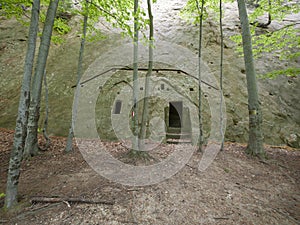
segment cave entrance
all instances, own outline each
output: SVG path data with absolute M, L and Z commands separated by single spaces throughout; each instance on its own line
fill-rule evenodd
M 181 128 L 182 124 L 181 122 L 183 107 L 183 103 L 180 101 L 176 102 L 170 102 L 169 105 L 169 127 L 172 127 Z

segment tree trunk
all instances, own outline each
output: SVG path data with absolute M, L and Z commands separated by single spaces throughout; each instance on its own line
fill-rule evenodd
M 25 145 L 24 157 L 27 158 L 37 154 L 39 149 L 38 146 L 38 136 L 37 138 L 38 130 L 38 123 L 40 111 L 40 105 L 41 93 L 43 77 L 46 65 L 51 39 L 52 34 L 52 30 L 57 8 L 59 0 L 51 0 L 49 4 L 49 8 L 48 9 L 43 31 L 41 39 L 41 43 L 39 49 L 37 64 L 34 75 L 32 85 L 30 106 L 29 109 L 29 114 L 27 130 L 27 135 Z
M 139 143 L 139 148 L 142 152 L 144 149 L 144 144 L 146 137 L 147 127 L 148 115 L 149 103 L 149 99 L 148 97 L 149 95 L 150 77 L 152 73 L 153 65 L 153 39 L 154 33 L 153 18 L 151 6 L 151 0 L 147 0 L 148 9 L 149 21 L 149 27 L 150 31 L 149 36 L 149 53 L 148 70 L 146 74 L 145 83 L 145 87 L 143 103 L 143 111 L 142 116 L 141 127 Z
M 201 8 L 200 8 L 198 0 L 196 0 L 197 7 L 199 16 L 200 16 L 199 35 L 198 63 L 198 89 L 199 87 L 198 94 L 199 104 L 198 107 L 198 111 L 199 131 L 199 151 L 202 152 L 203 138 L 203 134 L 202 115 L 202 89 L 201 82 L 202 76 L 201 71 L 202 51 L 202 40 L 203 22 L 204 2 L 204 0 L 201 1 Z
M 20 169 L 26 136 L 27 128 L 28 115 L 28 111 L 30 99 L 30 88 L 33 65 L 36 46 L 36 42 L 38 30 L 39 15 L 40 5 L 40 0 L 34 0 L 32 7 L 31 18 L 29 31 L 27 51 L 25 61 L 24 71 L 22 84 L 20 97 L 18 111 L 18 116 L 17 118 L 13 145 L 10 157 L 7 179 L 6 195 L 5 200 L 5 207 L 9 208 L 17 203 L 17 194 L 18 182 L 20 173 Z
M 224 99 L 223 98 L 223 67 L 224 49 L 224 38 L 223 33 L 222 10 L 222 0 L 220 0 L 219 4 L 220 18 L 219 16 L 220 32 L 220 37 L 221 41 L 220 46 L 221 51 L 220 52 L 221 57 L 220 58 L 220 134 L 222 139 L 221 146 L 220 150 L 222 151 L 224 148 L 224 133 L 223 128 L 224 120 L 224 116 L 222 107 Z
M 137 102 L 138 98 L 138 47 L 139 36 L 138 19 L 138 0 L 134 0 L 134 54 L 133 61 L 134 59 L 133 66 L 133 114 L 132 112 L 133 133 L 132 148 L 133 152 L 138 150 L 138 106 Z
M 248 94 L 248 99 L 249 121 L 249 137 L 247 149 L 247 153 L 252 155 L 261 157 L 265 157 L 265 152 L 263 148 L 263 140 L 261 128 L 262 120 L 262 114 L 259 103 L 256 76 L 253 59 L 252 47 L 251 36 L 247 12 L 245 2 L 244 0 L 238 0 L 239 17 L 241 22 L 244 57 L 246 73 Z
M 78 106 L 78 98 L 80 87 L 80 80 L 82 75 L 82 71 L 83 57 L 85 44 L 87 28 L 88 14 L 88 8 L 89 4 L 88 0 L 86 0 L 85 3 L 86 11 L 84 15 L 83 32 L 83 36 L 81 40 L 81 44 L 79 54 L 78 64 L 77 73 L 77 78 L 75 94 L 74 103 L 72 111 L 72 116 L 71 123 L 68 136 L 66 145 L 65 152 L 71 152 L 72 150 L 72 146 L 74 134 L 73 131 L 74 124 L 72 124 L 76 121 L 76 117 Z
M 45 71 L 43 79 L 44 79 L 45 95 L 45 103 L 46 107 L 45 112 L 45 117 L 43 129 L 43 135 L 45 139 L 46 143 L 44 149 L 43 147 L 43 151 L 49 150 L 48 149 L 51 143 L 51 139 L 49 137 L 47 133 L 48 123 L 49 107 L 48 89 L 47 80 L 46 71 Z

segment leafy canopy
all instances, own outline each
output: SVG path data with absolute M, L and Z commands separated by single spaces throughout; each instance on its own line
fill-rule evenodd
M 251 28 L 253 51 L 254 56 L 257 58 L 262 57 L 266 53 L 270 53 L 279 58 L 279 60 L 289 60 L 297 58 L 300 56 L 299 45 L 300 47 L 300 38 L 299 31 L 295 27 L 295 22 L 291 20 L 289 25 L 283 26 L 276 30 L 265 29 L 259 27 L 258 19 L 268 16 L 269 13 L 271 17 L 271 21 L 284 21 L 288 15 L 294 14 L 300 12 L 300 5 L 291 0 L 281 1 L 283 0 L 259 0 L 259 6 L 254 9 L 249 16 L 250 23 L 252 24 Z M 198 24 L 200 19 L 200 14 L 197 7 L 197 0 L 188 0 L 186 5 L 181 12 L 182 17 L 191 22 Z M 215 20 L 219 12 L 219 0 L 205 0 L 205 5 L 203 19 L 207 19 L 209 13 Z M 279 75 L 293 76 L 298 75 L 300 68 L 291 68 L 275 71 L 267 74 L 263 77 L 273 78 Z M 231 37 L 232 40 L 237 43 L 237 51 L 242 54 L 242 38 L 240 33 Z M 232 2 L 232 0 L 227 0 L 226 2 Z
M 87 40 L 92 41 L 102 39 L 104 36 L 96 25 L 98 22 L 104 19 L 112 27 L 121 29 L 123 35 L 133 37 L 133 19 L 138 17 L 139 29 L 142 30 L 146 27 L 149 22 L 143 9 L 139 8 L 135 16 L 133 10 L 133 0 L 82 0 L 78 3 L 74 3 L 70 0 L 60 0 L 57 15 L 54 24 L 54 33 L 51 40 L 55 43 L 60 43 L 64 41 L 64 35 L 71 31 L 72 28 L 69 23 L 69 20 L 72 16 L 88 14 L 88 19 Z M 1 3 L 2 10 L 0 10 L 1 15 L 10 18 L 14 17 L 24 25 L 29 25 L 30 17 L 30 12 L 32 4 L 30 0 L 2 0 Z M 41 0 L 40 21 L 42 27 L 45 20 L 47 10 L 50 0 Z
M 94 40 L 101 36 L 101 31 L 94 25 L 104 18 L 113 28 L 120 28 L 122 32 L 122 35 L 131 37 L 132 39 L 134 34 L 133 27 L 133 22 L 134 18 L 138 18 L 139 31 L 140 30 L 144 29 L 149 22 L 146 18 L 146 14 L 143 9 L 139 7 L 136 16 L 133 9 L 134 5 L 132 0 L 104 0 L 106 1 L 100 0 L 88 0 L 89 5 L 88 14 L 89 19 L 88 28 L 88 34 L 93 34 L 88 36 L 90 40 Z M 82 12 L 78 11 L 78 14 L 85 13 L 85 5 L 82 5 Z
M 32 0 L 1 0 L 1 6 L 0 15 L 5 17 L 9 19 L 14 17 L 21 23 L 26 26 L 29 26 L 30 20 L 30 13 L 32 5 Z M 56 18 L 55 18 L 53 30 L 55 31 L 52 37 L 52 41 L 55 43 L 59 43 L 63 42 L 63 35 L 68 33 L 71 29 L 68 23 L 68 19 L 60 16 L 67 13 L 71 14 L 72 12 L 71 4 L 71 0 L 60 0 L 59 5 Z M 50 2 L 50 0 L 41 0 L 40 7 L 40 26 L 41 26 L 39 30 L 41 31 L 46 18 L 47 9 Z M 41 33 L 39 31 L 39 36 Z
M 258 19 L 265 18 L 269 14 L 271 19 L 271 23 L 274 21 L 284 22 L 283 21 L 289 22 L 286 18 L 289 15 L 294 14 L 300 12 L 300 8 L 299 4 L 295 4 L 290 0 L 284 1 L 286 2 L 275 0 L 260 0 L 259 5 L 249 16 L 250 23 L 254 25 L 251 28 L 253 51 L 254 56 L 257 58 L 263 57 L 264 53 L 271 53 L 274 57 L 278 57 L 281 61 L 294 59 L 300 56 L 299 45 L 300 47 L 300 40 L 299 31 L 295 27 L 295 21 L 290 21 L 288 25 L 282 26 L 276 30 L 273 30 L 259 27 Z M 274 71 L 266 74 L 261 77 L 274 78 L 279 75 L 294 76 L 299 75 L 300 68 L 291 67 L 286 69 Z M 241 54 L 242 50 L 241 46 L 242 40 L 241 35 L 235 35 L 230 38 L 239 45 L 237 49 Z

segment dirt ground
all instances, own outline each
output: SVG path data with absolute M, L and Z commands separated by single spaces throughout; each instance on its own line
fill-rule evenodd
M 224 151 L 220 152 L 214 161 L 205 172 L 201 172 L 196 168 L 201 157 L 201 153 L 195 153 L 187 165 L 173 177 L 158 184 L 144 187 L 130 187 L 111 182 L 97 174 L 84 160 L 79 150 L 75 150 L 72 154 L 63 154 L 65 138 L 53 137 L 51 146 L 49 150 L 23 163 L 19 187 L 19 191 L 21 204 L 19 208 L 10 213 L 0 212 L 0 224 L 121 224 L 226 224 L 300 224 L 300 150 L 266 146 L 269 158 L 266 162 L 244 155 L 245 146 L 237 143 L 226 143 Z M 5 186 L 9 155 L 13 135 L 12 131 L 0 129 L 0 193 L 5 192 Z M 57 203 L 39 203 L 31 204 L 30 199 L 35 196 L 54 197 L 61 197 L 67 200 Z M 73 198 L 105 202 L 91 204 L 68 201 L 67 198 Z M 118 143 L 113 143 L 111 149 L 117 148 Z M 161 148 L 165 150 L 172 146 L 166 145 Z M 3 197 L 0 201 L 0 207 L 4 204 Z

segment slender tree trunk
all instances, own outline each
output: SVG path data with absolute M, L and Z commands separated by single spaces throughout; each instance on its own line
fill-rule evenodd
M 145 87 L 143 103 L 143 111 L 142 116 L 141 127 L 139 143 L 139 148 L 142 152 L 144 149 L 144 144 L 146 137 L 147 127 L 149 103 L 149 97 L 148 99 L 149 94 L 150 78 L 152 73 L 153 65 L 153 39 L 154 33 L 153 18 L 151 4 L 151 0 L 147 0 L 148 9 L 149 21 L 149 30 L 150 28 L 149 37 L 149 53 L 148 70 L 146 74 L 145 83 Z
M 24 71 L 22 84 L 20 97 L 18 111 L 18 115 L 16 123 L 13 146 L 10 157 L 7 180 L 6 194 L 5 201 L 5 207 L 9 208 L 17 203 L 17 194 L 18 182 L 20 173 L 20 169 L 26 136 L 27 128 L 28 115 L 28 111 L 30 99 L 30 88 L 33 65 L 36 46 L 36 42 L 38 30 L 39 15 L 40 5 L 40 0 L 34 0 L 32 7 L 31 18 L 29 31 L 27 51 L 25 61 Z
M 46 19 L 41 39 L 41 43 L 39 49 L 37 64 L 34 75 L 32 85 L 30 106 L 29 109 L 29 114 L 27 130 L 27 135 L 25 145 L 24 157 L 27 158 L 37 154 L 39 149 L 38 146 L 38 136 L 37 138 L 38 130 L 38 123 L 40 112 L 40 107 L 41 93 L 43 77 L 46 65 L 50 44 L 52 34 L 52 30 L 57 8 L 59 0 L 51 0 L 48 7 Z
M 49 150 L 48 149 L 51 143 L 51 139 L 49 137 L 47 133 L 48 123 L 49 107 L 48 89 L 47 80 L 46 71 L 45 69 L 44 78 L 45 95 L 45 103 L 46 107 L 45 112 L 45 117 L 43 129 L 43 135 L 46 141 L 45 148 L 43 148 L 43 151 Z
M 138 101 L 137 103 L 138 97 L 138 43 L 139 39 L 138 16 L 138 5 L 139 1 L 138 0 L 134 0 L 134 48 L 133 61 L 134 59 L 133 66 L 133 114 L 132 112 L 133 134 L 132 147 L 133 153 L 138 150 Z
M 82 75 L 82 71 L 83 57 L 85 44 L 87 28 L 88 14 L 88 10 L 89 4 L 88 0 L 86 0 L 85 3 L 86 11 L 84 15 L 83 31 L 83 35 L 81 41 L 80 49 L 79 54 L 78 64 L 77 73 L 77 78 L 75 94 L 74 103 L 72 113 L 71 126 L 70 124 L 69 134 L 67 140 L 65 151 L 66 152 L 71 152 L 72 150 L 72 145 L 73 141 L 74 133 L 73 134 L 74 123 L 76 120 L 77 111 L 78 107 L 78 98 L 80 87 L 80 80 Z
M 244 0 L 238 0 L 239 15 L 241 23 L 242 31 L 243 48 L 246 73 L 248 94 L 248 99 L 249 121 L 249 137 L 247 149 L 247 153 L 252 155 L 261 157 L 265 157 L 265 152 L 263 148 L 263 140 L 261 128 L 262 122 L 262 114 L 259 103 L 256 76 L 253 59 L 252 47 L 251 36 L 247 12 L 245 2 Z
M 220 14 L 219 22 L 220 24 L 220 37 L 221 41 L 220 46 L 221 51 L 220 52 L 221 57 L 220 58 L 220 134 L 222 139 L 221 146 L 221 152 L 224 148 L 224 133 L 223 129 L 224 117 L 222 107 L 224 99 L 223 98 L 223 67 L 224 49 L 224 43 L 223 30 L 222 25 L 223 27 L 222 16 L 222 0 L 220 0 L 219 6 Z
M 203 22 L 204 2 L 204 0 L 201 1 L 201 8 L 198 1 L 199 0 L 196 0 L 197 7 L 199 16 L 200 16 L 199 35 L 198 63 L 198 89 L 199 87 L 198 94 L 199 104 L 198 108 L 198 112 L 199 130 L 199 149 L 200 153 L 202 151 L 203 139 L 203 133 L 202 114 L 202 89 L 201 82 L 202 76 L 201 71 L 202 51 L 202 40 Z

